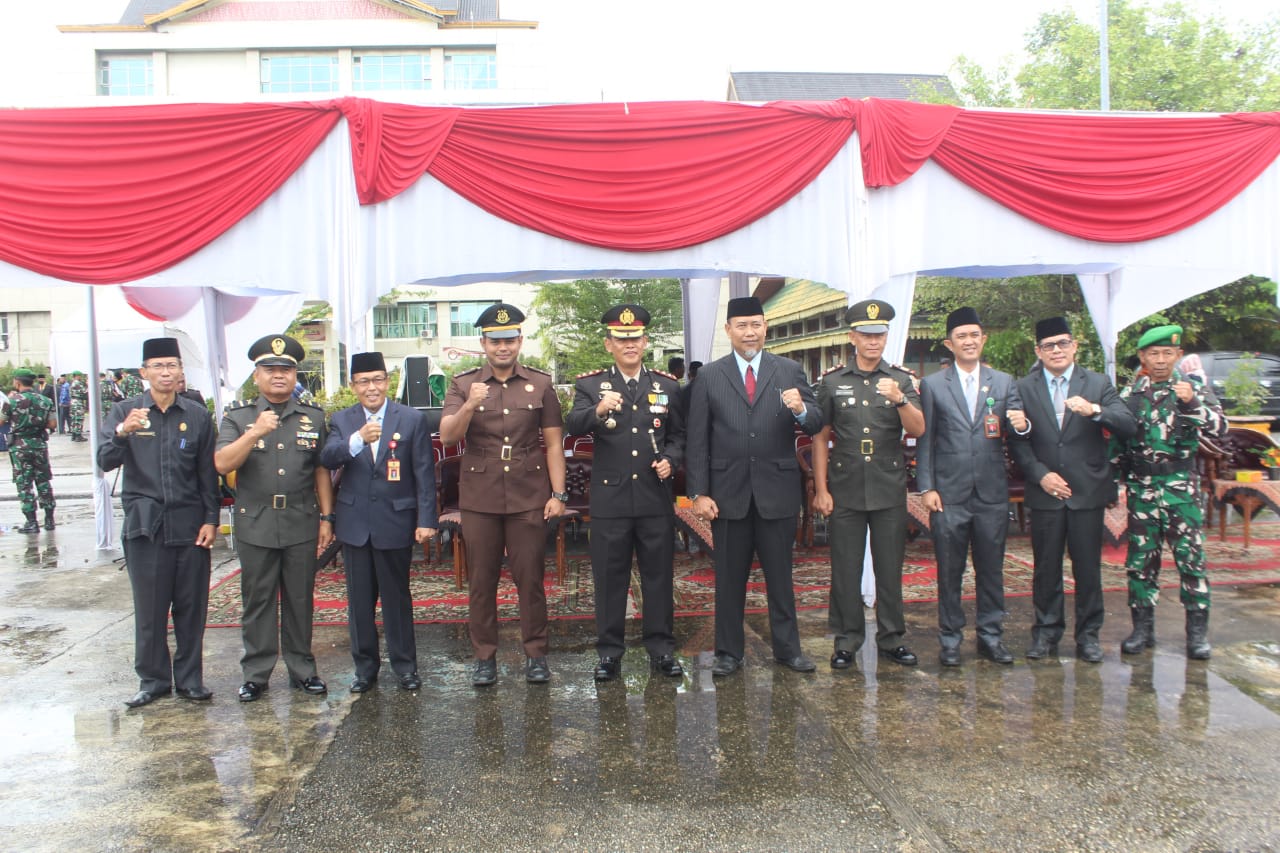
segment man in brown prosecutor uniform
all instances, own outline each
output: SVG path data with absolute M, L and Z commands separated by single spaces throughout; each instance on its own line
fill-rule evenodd
M 440 429 L 441 441 L 448 447 L 466 439 L 460 474 L 460 501 L 470 569 L 469 624 L 475 659 L 471 684 L 484 687 L 496 683 L 497 620 L 496 594 L 504 553 L 518 592 L 522 643 L 526 656 L 525 677 L 529 683 L 546 683 L 551 678 L 547 658 L 547 611 L 543 584 L 546 520 L 562 515 L 566 500 L 562 412 L 549 374 L 519 363 L 524 315 L 517 307 L 499 302 L 486 309 L 476 321 L 487 361 L 483 366 L 455 375 L 446 394 Z

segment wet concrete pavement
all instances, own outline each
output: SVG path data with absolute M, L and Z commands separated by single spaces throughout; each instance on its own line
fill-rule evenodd
M 864 647 L 854 670 L 831 672 L 824 612 L 802 614 L 805 651 L 821 663 L 815 675 L 796 674 L 768 663 L 767 618 L 751 617 L 746 670 L 721 682 L 710 678 L 711 619 L 676 620 L 686 677 L 678 680 L 647 674 L 643 649 L 631 646 L 620 683 L 592 683 L 592 622 L 553 623 L 550 686 L 526 685 L 515 626 L 503 626 L 498 686 L 477 692 L 466 680 L 469 649 L 464 625 L 423 625 L 416 629 L 424 688 L 411 694 L 388 682 L 358 697 L 347 690 L 352 671 L 345 628 L 317 628 L 314 651 L 332 692 L 319 700 L 289 689 L 281 666 L 261 702 L 239 704 L 239 631 L 210 628 L 205 641 L 205 681 L 216 693 L 210 704 L 168 698 L 134 711 L 121 704 L 133 692 L 131 603 L 127 579 L 108 553 L 94 551 L 91 505 L 83 499 L 60 504 L 58 531 L 0 539 L 0 848 L 30 850 L 849 850 L 1274 850 L 1280 838 L 1280 587 L 1214 588 L 1211 662 L 1186 661 L 1180 610 L 1168 597 L 1157 613 L 1159 644 L 1153 653 L 1122 659 L 1117 646 L 1128 630 L 1123 594 L 1108 594 L 1103 664 L 1024 661 L 1030 600 L 1009 599 L 1007 643 L 1019 658 L 1011 668 L 976 660 L 969 643 L 959 670 L 937 664 L 933 604 L 908 608 L 909 641 L 922 657 L 918 668 L 901 668 Z M 87 446 L 56 447 L 55 470 L 72 470 Z M 215 578 L 234 568 L 234 557 L 221 543 L 214 553 Z M 0 520 L 12 526 L 18 507 L 6 501 Z

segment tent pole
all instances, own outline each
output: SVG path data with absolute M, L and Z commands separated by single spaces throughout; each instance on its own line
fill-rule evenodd
M 98 378 L 100 371 L 98 349 L 98 335 L 96 325 L 96 298 L 94 286 L 86 284 L 89 346 L 88 409 L 86 414 L 94 476 L 93 491 L 96 538 L 96 546 L 100 551 L 114 548 L 112 525 L 113 518 L 110 491 L 103 471 L 97 463 L 101 406 L 101 390 Z

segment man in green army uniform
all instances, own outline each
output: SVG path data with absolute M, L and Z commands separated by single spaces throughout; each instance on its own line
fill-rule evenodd
M 111 372 L 104 372 L 99 375 L 99 391 L 100 419 L 104 420 L 115 402 L 124 399 L 121 395 Z
M 71 376 L 70 399 L 70 423 L 69 427 L 72 441 L 81 442 L 89 440 L 83 435 L 85 417 L 88 404 L 88 394 L 84 374 L 79 371 L 74 371 Z
M 896 313 L 889 303 L 872 299 L 855 304 L 845 313 L 855 351 L 854 363 L 829 370 L 821 379 L 816 396 L 825 427 L 814 437 L 812 462 L 815 482 L 814 511 L 831 516 L 830 527 L 832 574 L 828 624 L 836 636 L 831 664 L 834 669 L 849 668 L 867 633 L 861 586 L 867 537 L 869 531 L 876 588 L 877 645 L 883 655 L 903 666 L 915 666 L 918 657 L 903 644 L 906 629 L 902 600 L 902 573 L 907 529 L 906 466 L 901 444 L 903 431 L 917 437 L 926 431 L 919 396 L 910 373 L 882 360 L 890 321 Z M 834 434 L 835 447 L 827 448 Z
M 1168 543 L 1181 579 L 1181 600 L 1186 612 L 1187 656 L 1198 660 L 1209 659 L 1211 649 L 1207 637 L 1210 593 L 1204 563 L 1201 527 L 1203 521 L 1194 465 L 1201 437 L 1219 438 L 1225 435 L 1229 425 L 1215 396 L 1198 378 L 1184 376 L 1175 368 L 1182 355 L 1182 327 L 1168 324 L 1147 330 L 1138 341 L 1139 357 L 1143 370 L 1118 393 L 1138 422 L 1135 436 L 1123 441 L 1113 440 L 1113 455 L 1126 487 L 1129 518 L 1127 568 L 1133 631 L 1121 644 L 1123 654 L 1136 654 L 1155 644 L 1154 609 L 1159 593 L 1158 580 L 1163 543 Z
M 247 355 L 255 364 L 253 379 L 260 393 L 257 399 L 230 406 L 221 423 L 214 461 L 220 475 L 236 471 L 235 535 L 242 566 L 241 581 L 243 605 L 242 633 L 244 652 L 241 662 L 244 681 L 238 692 L 240 702 L 255 702 L 266 688 L 281 649 L 292 686 L 311 695 L 324 695 L 328 686 L 319 678 L 312 648 L 313 596 L 317 556 L 333 541 L 334 497 L 330 473 L 319 461 L 327 437 L 324 410 L 292 398 L 298 364 L 307 354 L 300 343 L 287 335 L 268 335 L 252 344 Z
M 16 394 L 9 402 L 7 418 L 12 427 L 8 443 L 15 484 L 27 523 L 16 532 L 34 534 L 40 532 L 36 512 L 38 503 L 45 511 L 45 528 L 51 530 L 55 528 L 55 501 L 51 483 L 51 474 L 47 446 L 47 430 L 57 428 L 56 412 L 51 401 L 33 388 L 35 373 L 27 368 L 19 368 L 14 373 L 13 383 Z
M 139 376 L 135 373 L 131 371 L 126 370 L 117 372 L 118 385 L 122 399 L 129 400 L 143 393 L 144 389 L 143 384 Z

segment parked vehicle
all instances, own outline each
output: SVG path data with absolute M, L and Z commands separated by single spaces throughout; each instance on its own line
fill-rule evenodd
M 1226 411 L 1230 414 L 1233 402 L 1223 393 L 1226 379 L 1248 353 L 1236 351 L 1217 351 L 1198 354 L 1207 380 Z M 1267 390 L 1267 397 L 1264 402 L 1260 414 L 1274 418 L 1280 418 L 1280 356 L 1264 353 L 1255 354 L 1259 368 L 1258 380 Z

